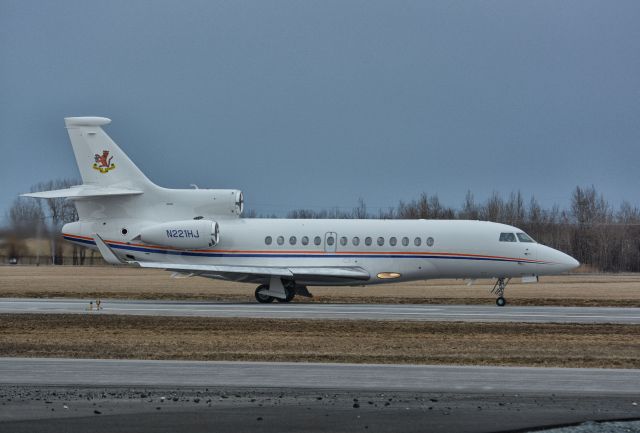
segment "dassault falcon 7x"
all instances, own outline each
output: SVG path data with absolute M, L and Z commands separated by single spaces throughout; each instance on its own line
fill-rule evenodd
M 258 284 L 254 296 L 260 303 L 291 301 L 295 295 L 311 296 L 306 286 L 334 285 L 351 286 L 440 278 L 497 278 L 493 291 L 498 306 L 505 306 L 504 290 L 509 280 L 517 276 L 528 282 L 537 281 L 538 276 L 562 273 L 577 267 L 579 263 L 567 254 L 537 243 L 519 228 L 491 222 L 458 220 L 280 219 L 242 218 L 243 196 L 240 190 L 208 189 L 166 189 L 151 182 L 102 129 L 111 120 L 101 117 L 69 117 L 65 121 L 83 184 L 66 189 L 32 193 L 24 196 L 47 199 L 65 197 L 74 201 L 79 217 L 78 221 L 63 225 L 63 236 L 66 240 L 98 250 L 108 263 L 169 270 L 176 276 L 197 276 Z

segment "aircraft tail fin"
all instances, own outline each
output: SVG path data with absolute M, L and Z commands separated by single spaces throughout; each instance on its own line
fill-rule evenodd
M 67 117 L 65 122 L 81 176 L 83 184 L 101 187 L 117 187 L 143 190 L 154 185 L 103 130 L 102 126 L 110 123 L 111 119 L 100 117 Z

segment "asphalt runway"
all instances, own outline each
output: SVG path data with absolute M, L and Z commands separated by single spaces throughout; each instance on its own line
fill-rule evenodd
M 0 431 L 23 432 L 176 432 L 234 432 L 241 431 L 280 432 L 452 432 L 503 432 L 600 420 L 640 418 L 639 398 L 640 376 L 633 370 L 383 365 L 165 361 L 0 358 Z
M 89 311 L 89 301 L 77 299 L 16 299 L 6 298 L 0 300 L 0 313 L 53 313 L 142 315 L 157 316 L 226 317 L 296 319 L 395 320 L 432 321 L 497 322 L 560 323 L 587 323 L 640 324 L 640 308 L 602 307 L 567 307 L 531 306 L 525 307 L 485 305 L 470 305 L 352 304 L 281 304 L 277 303 L 269 304 L 248 303 L 244 304 L 173 301 L 148 301 L 102 300 L 102 311 Z
M 22 384 L 79 386 L 94 385 L 117 386 L 136 385 L 159 386 L 195 386 L 269 388 L 280 387 L 293 389 L 378 390 L 445 392 L 542 393 L 589 395 L 640 395 L 640 371 L 631 369 L 588 369 L 515 367 L 395 365 L 363 364 L 235 362 L 205 361 L 102 360 L 39 358 L 0 358 L 0 384 Z

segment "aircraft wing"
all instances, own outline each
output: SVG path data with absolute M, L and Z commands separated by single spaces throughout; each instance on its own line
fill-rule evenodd
M 218 265 L 178 264 L 155 262 L 129 262 L 143 268 L 163 269 L 180 273 L 215 278 L 227 279 L 237 281 L 256 281 L 267 280 L 273 277 L 278 277 L 310 282 L 352 281 L 356 282 L 368 280 L 370 276 L 366 270 L 360 267 L 286 267 L 254 266 Z

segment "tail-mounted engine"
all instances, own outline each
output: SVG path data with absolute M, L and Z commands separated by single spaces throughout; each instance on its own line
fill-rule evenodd
M 192 189 L 190 190 L 180 190 L 180 194 L 172 196 L 171 199 L 176 208 L 185 209 L 189 209 L 189 213 L 195 216 L 222 218 L 237 218 L 241 216 L 244 205 L 244 199 L 241 190 L 219 189 Z
M 179 249 L 205 249 L 215 246 L 219 241 L 219 227 L 217 222 L 210 220 L 200 219 L 198 220 L 188 220 L 174 221 L 156 224 L 143 228 L 140 232 L 139 238 L 144 242 L 156 245 L 164 246 Z

